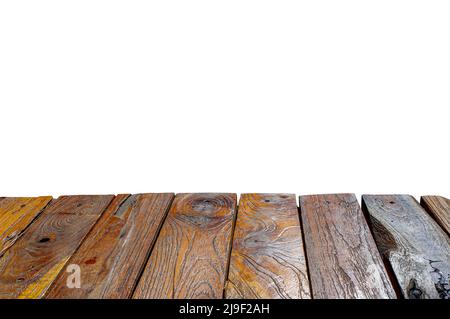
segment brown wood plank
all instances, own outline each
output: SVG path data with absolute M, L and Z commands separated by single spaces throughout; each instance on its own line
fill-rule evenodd
M 421 204 L 425 209 L 436 221 L 450 237 L 450 200 L 444 197 L 440 196 L 421 196 Z
M 30 226 L 20 239 L 0 257 L 0 298 L 41 298 L 60 271 L 80 244 L 83 239 L 113 198 L 113 196 L 63 196 L 53 201 Z
M 378 247 L 384 258 L 388 260 L 396 277 L 404 297 L 413 299 L 438 298 L 450 298 L 449 288 L 450 266 L 450 239 L 434 220 L 429 216 L 412 196 L 406 195 L 363 195 L 364 208 L 369 215 L 372 227 Z
M 232 230 L 236 208 L 236 194 L 177 194 L 159 235 L 145 269 L 132 298 L 185 298 L 189 299 L 210 298 L 222 298 L 225 281 L 231 242 Z
M 0 197 L 0 255 L 15 243 L 29 225 L 47 205 L 52 200 L 52 196 L 45 196 L 41 197 Z
M 354 194 L 330 194 L 328 195 L 313 195 L 300 197 L 300 205 L 310 276 L 313 297 L 321 299 L 325 298 L 341 298 L 345 299 L 362 298 L 395 298 L 396 296 L 367 223 Z
M 240 199 L 239 206 L 234 234 L 228 279 L 225 291 L 225 298 L 265 298 L 269 299 L 282 298 L 310 298 L 310 291 L 298 211 L 295 194 L 242 194 Z
M 83 243 L 67 264 L 79 265 L 82 277 L 80 288 L 69 288 L 66 283 L 71 272 L 62 272 L 47 294 L 45 298 L 129 298 L 138 280 L 173 198 L 175 194 L 137 194 L 135 195 L 118 195 L 99 220 Z

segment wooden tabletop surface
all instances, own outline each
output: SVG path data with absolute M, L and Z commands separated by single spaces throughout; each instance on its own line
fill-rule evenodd
M 450 299 L 450 200 L 440 196 L 424 196 L 418 201 L 410 195 L 363 195 L 360 205 L 354 193 L 298 196 L 294 194 L 242 194 L 226 193 L 147 193 L 149 194 L 92 195 L 25 197 L 0 197 L 0 299 L 33 298 L 58 299 L 62 298 L 209 299 L 270 299 L 275 298 L 308 299 L 314 298 L 361 299 L 407 298 L 412 299 Z

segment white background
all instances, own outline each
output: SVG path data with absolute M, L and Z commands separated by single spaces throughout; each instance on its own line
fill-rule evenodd
M 450 196 L 449 106 L 450 102 L 450 1 L 319 1 L 210 1 L 60 1 L 1 1 L 0 3 L 0 196 L 141 192 L 287 192 L 302 194 L 337 192 L 435 194 Z

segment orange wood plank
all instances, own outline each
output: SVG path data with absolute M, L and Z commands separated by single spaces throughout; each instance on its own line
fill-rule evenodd
M 55 200 L 44 210 L 36 221 L 32 223 L 22 237 L 0 257 L 0 298 L 41 298 L 74 252 L 102 213 L 111 201 L 114 196 L 64 196 Z
M 436 221 L 450 237 L 450 200 L 444 197 L 440 196 L 421 196 L 421 204 L 425 209 Z
M 159 235 L 156 243 L 133 297 L 138 298 L 222 298 L 225 281 L 231 243 L 232 229 L 236 207 L 236 194 L 178 194 L 175 199 Z
M 66 284 L 71 272 L 62 272 L 47 294 L 46 298 L 129 298 L 131 295 L 147 259 L 154 242 L 174 196 L 173 194 L 137 194 L 135 195 L 118 195 L 99 220 L 83 243 L 67 264 L 79 264 L 81 276 L 80 288 L 69 288 Z
M 225 292 L 225 298 L 265 298 L 269 299 L 282 298 L 310 298 L 310 291 L 298 211 L 295 194 L 241 194 L 234 235 L 228 280 Z
M 0 198 L 0 257 L 3 252 L 13 245 L 29 225 L 39 214 L 46 206 L 51 201 L 52 197 L 48 196 L 41 197 L 4 197 Z

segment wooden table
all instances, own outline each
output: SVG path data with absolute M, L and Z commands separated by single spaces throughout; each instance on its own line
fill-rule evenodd
M 354 299 L 409 298 L 413 299 L 450 298 L 450 200 L 439 196 L 423 196 L 420 203 L 408 195 L 364 195 L 360 205 L 354 194 L 301 195 L 298 202 L 295 194 L 241 194 L 225 193 L 198 193 L 192 194 L 153 193 L 149 194 L 94 195 L 50 197 L 0 197 L 0 299 L 29 298 L 179 298 L 194 299 L 289 298 L 296 299 L 325 298 Z

